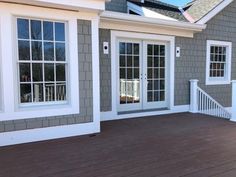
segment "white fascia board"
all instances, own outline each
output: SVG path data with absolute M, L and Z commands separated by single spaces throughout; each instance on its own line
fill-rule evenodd
M 168 20 L 178 21 L 176 19 L 169 17 L 153 11 L 146 8 L 145 7 L 141 7 L 133 3 L 129 2 L 127 2 L 128 9 L 133 11 L 139 14 L 140 15 L 145 17 L 156 18 Z
M 205 24 L 220 12 L 231 3 L 234 1 L 232 0 L 225 0 L 223 1 L 217 6 L 206 15 L 198 21 L 197 20 L 197 24 Z
M 101 11 L 105 10 L 105 4 L 106 0 L 67 0 L 30 0 L 32 1 L 26 0 L 2 0 L 1 2 L 15 3 L 22 4 L 33 5 L 47 7 L 57 8 L 74 10 L 79 11 L 89 10 L 94 11 Z
M 134 15 L 127 14 L 123 13 L 107 11 L 105 11 L 100 14 L 101 20 L 105 20 L 119 23 L 120 22 L 125 22 L 134 23 L 142 25 L 149 25 L 166 27 L 171 28 L 179 29 L 183 29 L 188 31 L 199 32 L 206 28 L 206 25 L 200 24 L 194 24 L 187 22 L 183 22 L 168 20 L 160 19 L 156 18 L 152 18 Z

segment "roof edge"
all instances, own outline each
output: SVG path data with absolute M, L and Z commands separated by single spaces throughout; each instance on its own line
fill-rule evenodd
M 182 29 L 190 31 L 199 32 L 205 29 L 207 25 L 203 24 L 196 24 L 188 22 L 182 22 L 178 21 L 166 20 L 156 18 L 152 18 L 140 16 L 132 15 L 116 12 L 109 11 L 105 11 L 103 12 L 102 12 L 100 17 L 104 19 L 111 19 L 117 21 L 121 21 L 132 22 L 136 23 L 154 25 L 158 25 L 162 26 L 175 28 Z
M 197 24 L 205 24 L 220 12 L 231 3 L 235 0 L 224 0 L 220 3 L 214 8 L 204 16 L 202 18 L 195 22 Z

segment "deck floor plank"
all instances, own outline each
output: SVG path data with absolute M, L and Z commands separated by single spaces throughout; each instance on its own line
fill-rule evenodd
M 34 143 L 5 147 L 0 148 L 0 177 L 236 177 L 236 124 L 226 120 L 211 117 L 197 114 L 182 113 L 180 114 L 167 115 L 133 119 L 103 122 L 102 125 L 102 132 L 94 137 L 84 136 Z

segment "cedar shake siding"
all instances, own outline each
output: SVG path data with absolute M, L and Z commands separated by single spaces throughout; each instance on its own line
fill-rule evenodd
M 236 80 L 236 33 L 235 35 L 236 28 L 236 0 L 227 7 L 207 23 L 207 28 L 202 32 L 194 35 L 194 39 L 190 38 L 176 37 L 176 46 L 181 47 L 181 58 L 176 58 L 175 71 L 175 105 L 182 105 L 189 104 L 190 95 L 190 90 L 189 79 L 199 79 L 199 86 L 221 104 L 226 107 L 231 107 L 231 93 L 232 85 L 205 85 L 206 73 L 206 46 L 207 40 L 214 40 L 232 42 L 232 55 L 231 76 L 231 80 Z
M 111 103 L 112 99 L 111 90 L 111 53 L 109 50 L 109 54 L 103 54 L 103 42 L 109 42 L 110 45 L 110 37 L 111 35 L 110 30 L 102 29 L 100 29 L 99 32 L 99 40 L 100 60 L 100 88 L 101 86 L 100 93 L 100 107 L 101 112 L 111 111 Z
M 112 11 L 119 12 L 127 13 L 127 0 L 111 0 L 111 1 L 106 3 L 105 9 L 108 11 Z

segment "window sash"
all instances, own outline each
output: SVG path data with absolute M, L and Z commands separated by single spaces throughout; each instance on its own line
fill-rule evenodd
M 210 45 L 210 57 L 209 74 L 209 78 L 215 78 L 213 79 L 220 78 L 225 78 L 226 74 L 227 66 L 227 50 L 228 50 L 226 46 L 216 45 Z M 212 63 L 214 65 L 220 64 L 220 66 L 223 65 L 223 69 L 221 68 L 211 68 Z M 219 57 L 222 56 L 221 59 L 222 60 L 223 56 L 225 56 L 225 61 L 219 61 L 217 61 L 221 58 Z M 214 56 L 214 58 L 211 57 Z
M 18 31 L 20 30 L 17 25 L 17 36 L 16 40 L 17 46 L 17 59 L 18 77 L 19 103 L 22 105 L 35 104 L 33 105 L 48 104 L 63 103 L 68 102 L 68 72 L 67 51 L 68 53 L 67 46 L 67 33 L 66 29 L 67 25 L 66 22 L 57 21 L 40 19 L 29 18 L 25 18 L 17 17 L 16 20 L 18 25 L 18 19 L 23 19 L 28 20 L 29 26 L 29 38 L 27 39 L 18 38 Z M 29 42 L 30 60 L 20 60 L 18 51 L 20 50 L 18 45 L 19 41 L 25 41 Z M 41 39 L 32 39 L 31 28 L 31 21 L 34 20 L 40 21 L 41 26 Z M 21 75 L 20 74 L 20 64 L 30 64 L 30 81 L 22 82 L 20 79 Z M 39 42 L 42 44 L 41 48 L 42 56 L 42 60 L 33 60 L 32 51 L 32 42 Z M 30 102 L 22 102 L 21 95 L 22 94 L 21 87 L 23 85 L 27 85 L 27 84 L 31 86 L 30 95 L 31 95 Z M 44 27 L 44 22 L 48 22 L 53 24 L 53 40 L 45 40 Z M 40 81 L 33 81 L 33 72 L 32 65 L 34 64 L 41 64 L 42 80 Z M 61 61 L 56 60 L 56 44 L 65 44 L 64 50 L 65 60 Z M 53 64 L 54 77 L 53 81 L 46 81 L 45 72 L 45 64 Z M 44 44 L 46 43 L 53 43 L 53 60 L 45 60 L 45 51 Z M 63 24 L 64 30 L 64 41 L 56 40 L 56 23 Z M 65 80 L 61 81 L 57 81 L 57 69 L 56 67 L 60 64 L 64 65 L 64 70 L 65 76 Z M 43 91 L 42 89 L 43 96 L 41 101 L 34 99 L 35 95 L 35 89 L 41 86 L 39 85 L 43 86 Z M 47 90 L 53 83 L 54 91 L 52 89 L 51 91 L 54 95 L 54 99 L 47 99 Z M 64 94 L 64 100 L 63 97 L 57 94 L 62 91 Z M 64 90 L 66 92 L 63 92 L 63 88 Z M 61 88 L 58 87 L 61 86 Z

